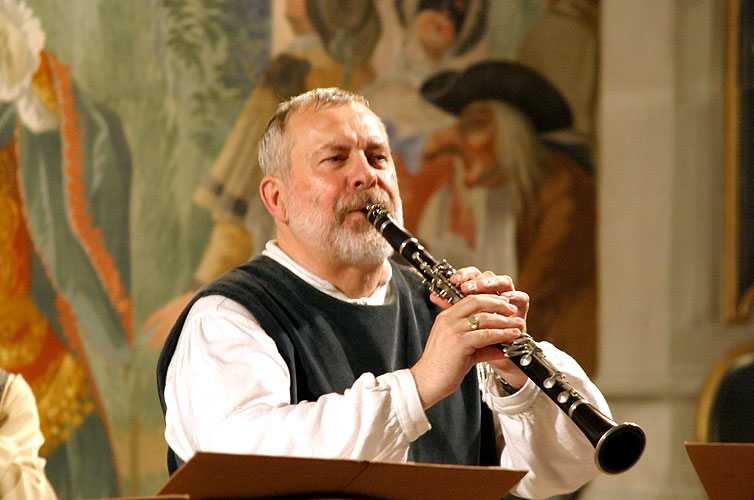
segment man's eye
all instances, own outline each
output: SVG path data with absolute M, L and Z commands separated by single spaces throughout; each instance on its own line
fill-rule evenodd
M 372 158 L 372 164 L 379 165 L 383 165 L 387 163 L 389 158 L 385 155 L 373 155 Z

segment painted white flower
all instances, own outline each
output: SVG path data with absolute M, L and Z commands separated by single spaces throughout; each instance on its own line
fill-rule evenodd
M 14 102 L 20 119 L 28 128 L 37 133 L 54 128 L 58 125 L 58 119 L 45 106 L 34 91 L 31 84 L 32 78 L 40 63 L 40 54 L 45 44 L 45 34 L 38 19 L 34 16 L 32 11 L 22 0 L 0 0 L 0 102 Z
M 25 89 L 30 86 L 32 77 L 40 62 L 40 52 L 44 46 L 45 36 L 38 19 L 34 17 L 31 9 L 19 0 L 0 0 L 0 101 L 8 102 L 17 99 Z

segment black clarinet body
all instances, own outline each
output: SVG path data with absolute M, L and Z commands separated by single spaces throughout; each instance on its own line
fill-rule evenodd
M 508 358 L 522 370 L 579 428 L 595 448 L 595 462 L 599 469 L 608 474 L 616 474 L 626 471 L 636 463 L 643 452 L 646 441 L 645 433 L 639 425 L 630 422 L 618 424 L 600 411 L 592 404 L 583 398 L 570 384 L 564 374 L 556 369 L 546 358 L 531 336 L 525 333 L 509 345 L 500 347 Z M 382 205 L 371 205 L 366 208 L 366 217 L 397 253 L 401 255 L 422 278 L 425 284 L 432 293 L 447 300 L 452 304 L 462 299 L 465 295 L 456 284 L 451 283 L 450 278 L 457 270 L 446 261 L 434 258 L 413 235 L 400 225 Z

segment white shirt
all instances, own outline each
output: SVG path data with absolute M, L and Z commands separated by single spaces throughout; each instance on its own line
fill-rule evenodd
M 40 428 L 38 413 L 34 396 L 29 386 L 21 375 L 10 374 L 4 389 L 0 394 L 0 500 L 56 500 L 56 495 L 45 474 L 45 459 L 40 457 L 38 453 L 44 441 Z
M 406 462 L 409 444 L 431 428 L 421 404 L 413 377 L 407 368 L 375 377 L 372 373 L 363 373 L 344 394 L 325 394 L 316 401 L 291 404 L 289 371 L 274 342 L 263 330 L 251 313 L 238 303 L 221 296 L 208 296 L 197 300 L 190 310 L 167 371 L 165 393 L 167 409 L 165 438 L 172 450 L 182 459 L 187 460 L 197 451 Z M 483 377 L 482 395 L 496 415 L 497 425 L 505 443 L 501 457 L 501 467 L 531 471 L 511 490 L 514 494 L 530 498 L 542 498 L 578 488 L 598 473 L 593 457 L 594 448 L 562 411 L 530 380 L 513 396 L 501 397 L 495 380 Z M 312 286 L 341 300 L 368 305 L 382 305 L 390 296 L 389 279 L 368 298 L 356 300 L 348 299 L 331 284 L 309 272 L 293 261 L 273 242 L 269 242 L 263 254 L 277 261 Z M 577 391 L 609 416 L 607 405 L 601 394 L 574 360 L 544 341 L 539 344 L 550 362 L 563 372 Z

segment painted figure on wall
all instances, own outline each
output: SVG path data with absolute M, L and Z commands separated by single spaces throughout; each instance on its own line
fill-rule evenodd
M 421 88 L 428 101 L 459 117 L 452 130 L 443 131 L 437 150 L 456 157 L 462 166 L 450 188 L 438 191 L 428 205 L 419 224 L 419 234 L 436 253 L 447 258 L 457 266 L 475 265 L 493 269 L 511 270 L 521 288 L 530 294 L 532 314 L 529 323 L 530 331 L 536 338 L 549 341 L 570 354 L 591 374 L 596 367 L 595 187 L 592 177 L 568 155 L 547 146 L 540 138 L 544 133 L 566 128 L 572 123 L 572 115 L 562 95 L 544 77 L 524 66 L 510 61 L 486 61 L 471 66 L 462 72 L 443 72 L 429 79 Z M 496 228 L 493 232 L 479 233 L 474 229 L 482 226 Z
M 176 298 L 150 316 L 144 328 L 155 328 L 150 346 L 159 350 L 175 319 L 191 297 L 195 288 L 246 260 L 261 249 L 273 233 L 272 221 L 260 200 L 258 190 L 261 174 L 257 159 L 257 143 L 269 118 L 282 100 L 312 88 L 337 86 L 356 91 L 371 83 L 375 76 L 370 60 L 381 31 L 381 22 L 373 0 L 362 0 L 343 3 L 336 0 L 286 0 L 285 16 L 295 35 L 287 48 L 273 60 L 250 95 L 221 152 L 202 183 L 194 194 L 194 201 L 211 212 L 214 224 L 207 247 L 187 292 Z
M 0 0 L 0 132 L 0 280 L 0 346 L 0 366 L 27 379 L 37 400 L 45 443 L 41 451 L 47 459 L 47 474 L 61 499 L 115 496 L 119 491 L 108 422 L 98 380 L 102 370 L 98 363 L 121 366 L 129 361 L 132 325 L 129 292 L 129 234 L 130 158 L 118 118 L 91 101 L 71 80 L 69 69 L 44 48 L 45 33 L 29 8 L 19 0 Z
M 383 120 L 387 128 L 405 207 L 405 226 L 413 232 L 424 205 L 431 194 L 449 181 L 453 168 L 443 157 L 424 157 L 426 145 L 433 133 L 452 124 L 454 117 L 424 100 L 419 92 L 420 85 L 426 78 L 443 69 L 460 68 L 484 57 L 484 38 L 487 26 L 488 0 L 472 0 L 465 2 L 451 2 L 440 0 L 396 0 L 395 7 L 403 35 L 400 50 L 391 69 L 380 76 L 374 84 L 364 89 L 362 93 L 369 101 L 372 108 Z
M 0 366 L 25 376 L 39 401 L 49 476 L 62 498 L 117 496 L 119 479 L 128 482 L 128 461 L 140 458 L 110 437 L 125 434 L 112 409 L 113 399 L 126 406 L 132 395 L 108 380 L 132 371 L 135 353 L 131 322 L 131 280 L 150 286 L 133 273 L 149 265 L 135 262 L 129 248 L 141 248 L 139 238 L 129 239 L 129 208 L 138 198 L 131 199 L 131 159 L 118 117 L 91 99 L 73 82 L 62 51 L 45 46 L 45 32 L 20 0 L 0 0 L 0 303 Z M 250 95 L 248 82 L 240 95 L 249 96 L 221 150 L 219 130 L 203 151 L 220 151 L 215 161 L 198 168 L 207 170 L 206 180 L 196 189 L 194 202 L 212 213 L 214 228 L 191 289 L 244 260 L 263 246 L 271 232 L 271 221 L 258 199 L 257 137 L 280 100 L 310 88 L 335 85 L 364 93 L 387 123 L 407 209 L 406 225 L 423 238 L 441 230 L 464 243 L 445 252 L 441 245 L 432 251 L 458 265 L 466 262 L 486 267 L 482 248 L 499 248 L 492 269 L 518 275 L 523 289 L 551 290 L 526 276 L 523 264 L 527 252 L 518 225 L 527 224 L 507 188 L 469 180 L 473 163 L 459 161 L 462 153 L 484 155 L 458 139 L 476 118 L 434 106 L 418 92 L 422 82 L 439 71 L 460 69 L 487 58 L 487 26 L 508 30 L 489 16 L 490 0 L 447 1 L 437 0 L 286 0 L 285 13 L 295 38 L 271 63 Z M 532 140 L 540 146 L 586 145 L 589 160 L 593 143 L 588 123 L 578 116 L 592 116 L 594 67 L 591 63 L 596 33 L 596 0 L 554 0 L 545 2 L 542 13 L 512 53 L 555 85 L 571 107 L 574 125 L 550 132 L 535 129 Z M 381 58 L 391 64 L 377 68 L 372 65 L 386 29 L 386 10 L 398 25 L 389 27 L 403 35 L 396 58 Z M 499 245 L 482 244 L 490 235 L 475 234 L 476 220 L 488 205 L 487 216 L 497 215 Z M 86 52 L 120 63 L 116 50 L 99 50 L 82 30 L 75 39 Z M 176 309 L 161 309 L 152 319 L 171 326 L 190 294 L 176 299 Z M 168 194 L 188 206 L 197 177 Z M 158 19 L 171 2 L 156 2 L 132 9 Z M 164 77 L 164 47 L 157 46 L 152 64 L 156 79 Z M 155 172 L 161 167 L 140 163 L 138 181 L 163 178 Z M 218 22 L 212 28 L 227 31 L 227 39 L 243 37 L 234 24 Z M 559 147 L 569 159 L 583 158 L 584 148 Z M 432 229 L 429 213 L 446 217 L 447 227 Z M 585 99 L 572 98 L 567 85 L 573 75 L 582 77 L 574 95 Z M 39 7 L 37 15 L 56 12 L 47 2 L 28 2 Z M 136 303 L 146 313 L 159 304 L 146 300 Z M 78 83 L 94 93 L 93 84 L 83 85 L 85 69 L 79 66 Z M 204 2 L 189 0 L 181 3 L 188 12 Z M 158 327 L 141 340 L 154 334 L 153 346 L 162 345 Z M 174 125 L 182 132 L 190 129 L 180 115 Z M 127 123 L 129 132 L 155 130 Z M 175 69 L 174 80 L 183 86 L 185 74 Z M 224 113 L 214 113 L 215 122 L 229 123 Z M 584 142 L 574 139 L 573 131 L 586 131 Z M 142 147 L 133 151 L 146 158 L 153 152 Z M 49 39 L 69 28 L 56 30 L 49 26 Z M 566 60 L 590 65 L 576 70 Z M 472 248 L 455 259 L 453 250 Z M 565 238 L 557 224 L 551 235 Z M 259 56 L 245 56 L 260 68 Z M 164 270 L 153 279 L 170 280 Z M 219 60 L 208 55 L 205 68 Z M 143 106 L 144 94 L 131 96 Z M 560 347 L 575 354 L 579 351 L 561 343 Z M 160 124 L 162 109 L 151 118 Z M 80 457 L 76 450 L 86 447 L 90 451 Z M 109 95 L 123 97 L 108 86 Z M 581 258 L 594 264 L 593 254 Z M 198 43 L 212 44 L 198 35 Z M 148 225 L 135 216 L 133 223 Z M 181 270 L 192 268 L 193 258 Z M 154 147 L 165 146 L 157 137 Z M 134 195 L 142 194 L 135 183 Z

